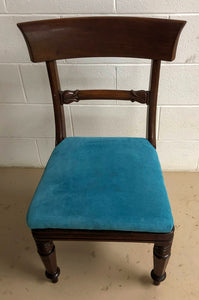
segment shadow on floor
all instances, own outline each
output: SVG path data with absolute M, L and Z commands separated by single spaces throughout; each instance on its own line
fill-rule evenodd
M 31 199 L 42 172 L 42 170 L 35 169 L 11 169 L 5 169 L 4 176 L 0 176 L 1 183 L 0 222 L 0 234 L 2 243 L 0 261 L 1 269 L 6 272 L 8 276 L 14 273 L 18 276 L 23 277 L 27 277 L 31 280 L 35 280 L 41 282 L 46 281 L 44 274 L 44 268 L 37 253 L 36 248 L 31 233 L 26 224 L 26 212 Z M 61 277 L 66 278 L 72 274 L 76 281 L 92 280 L 94 274 L 100 281 L 100 276 L 104 276 L 104 272 L 113 282 L 115 280 L 131 284 L 136 281 L 146 285 L 151 285 L 150 274 L 141 272 L 139 265 L 132 261 L 130 262 L 128 254 L 125 255 L 128 259 L 120 256 L 120 250 L 112 252 L 116 248 L 121 249 L 121 253 L 125 252 L 125 243 L 108 243 L 86 242 L 56 242 L 57 253 L 58 259 L 58 263 L 61 269 Z M 153 255 L 152 252 L 147 255 Z M 142 262 L 144 265 L 144 256 Z M 136 250 L 134 256 L 136 258 Z

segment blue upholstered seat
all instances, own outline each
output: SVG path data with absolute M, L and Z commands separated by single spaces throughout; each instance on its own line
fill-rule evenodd
M 31 229 L 57 228 L 64 229 L 120 230 L 125 231 L 154 232 L 170 232 L 173 226 L 173 219 L 158 157 L 156 151 L 150 143 L 145 138 L 101 138 L 73 137 L 64 139 L 53 151 L 29 208 L 27 219 L 28 224 Z

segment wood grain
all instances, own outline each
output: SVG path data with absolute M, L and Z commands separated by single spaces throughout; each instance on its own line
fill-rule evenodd
M 67 18 L 20 23 L 18 25 L 24 36 L 29 50 L 30 57 L 33 62 L 49 61 L 67 58 L 94 57 L 127 57 L 146 58 L 150 59 L 172 61 L 175 57 L 177 44 L 180 33 L 186 22 L 178 20 L 149 18 L 125 17 L 85 17 L 81 18 Z

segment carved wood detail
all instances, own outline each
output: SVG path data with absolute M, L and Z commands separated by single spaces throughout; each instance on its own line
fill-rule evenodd
M 149 92 L 144 90 L 142 90 L 136 91 L 132 90 L 130 91 L 132 95 L 131 100 L 131 102 L 135 102 L 136 100 L 136 102 L 149 104 Z
M 60 94 L 62 102 L 62 104 L 69 104 L 73 102 L 77 102 L 81 100 L 103 99 L 118 100 L 128 100 L 132 102 L 136 101 L 143 104 L 148 104 L 149 102 L 149 92 L 147 91 L 142 90 L 136 91 L 132 90 L 128 91 L 122 90 L 76 90 L 74 91 L 68 90 L 64 91 L 61 91 Z
M 154 255 L 158 258 L 162 259 L 166 259 L 170 256 L 171 248 L 171 244 L 167 244 L 169 245 L 163 246 L 154 245 Z
M 73 102 L 79 102 L 80 98 L 79 100 L 79 90 L 72 91 L 70 90 L 65 90 L 67 91 L 60 92 L 61 97 L 63 105 L 64 104 L 69 104 Z
M 51 254 L 54 250 L 55 247 L 52 241 L 47 241 L 35 240 L 37 246 L 38 252 L 41 256 L 47 256 Z

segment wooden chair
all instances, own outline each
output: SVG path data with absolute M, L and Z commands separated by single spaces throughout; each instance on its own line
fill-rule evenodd
M 165 269 L 169 260 L 174 232 L 173 219 L 156 150 L 156 112 L 158 88 L 161 60 L 170 61 L 174 60 L 178 41 L 181 31 L 186 22 L 177 20 L 127 17 L 86 17 L 82 18 L 71 18 L 48 20 L 21 23 L 17 24 L 24 36 L 29 52 L 31 60 L 36 63 L 45 61 L 48 73 L 52 95 L 54 110 L 56 134 L 56 145 L 33 198 L 28 212 L 27 221 L 36 243 L 38 251 L 46 269 L 46 276 L 56 283 L 61 270 L 57 267 L 54 241 L 59 240 L 141 242 L 154 244 L 154 267 L 151 273 L 154 284 L 158 285 L 166 276 Z M 68 104 L 86 99 L 115 99 L 137 101 L 148 106 L 147 131 L 147 138 L 94 138 L 74 137 L 66 138 L 65 124 L 63 104 Z M 151 59 L 150 91 L 100 90 L 69 90 L 61 91 L 56 61 L 60 59 L 80 58 L 83 57 L 130 57 Z

